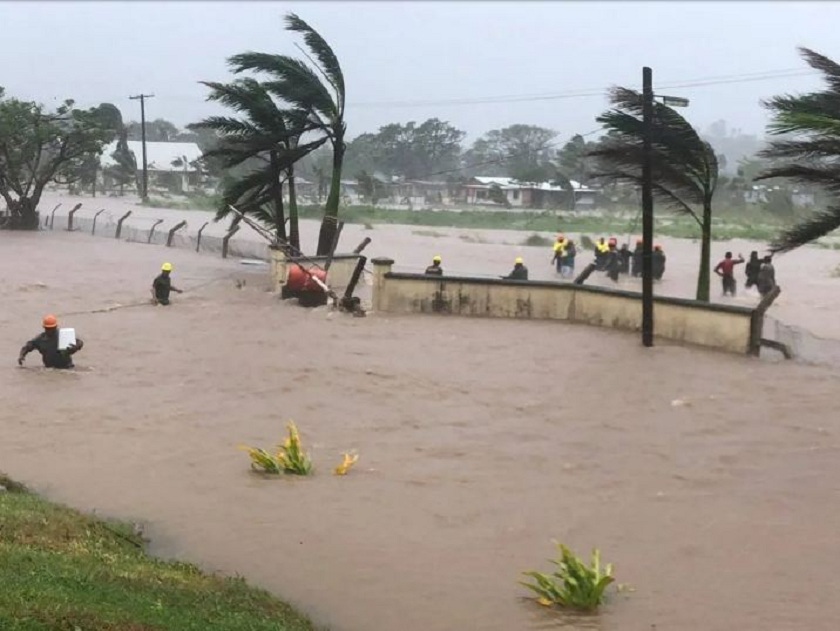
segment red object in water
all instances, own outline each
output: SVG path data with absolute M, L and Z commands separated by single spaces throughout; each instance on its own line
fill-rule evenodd
M 320 269 L 313 269 L 306 271 L 299 265 L 295 264 L 289 267 L 286 285 L 288 290 L 294 292 L 323 292 L 322 288 L 310 277 L 313 276 L 326 284 L 326 272 Z

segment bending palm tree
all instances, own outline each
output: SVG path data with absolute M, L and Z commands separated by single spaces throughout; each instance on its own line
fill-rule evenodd
M 759 154 L 763 157 L 781 161 L 780 165 L 761 174 L 754 180 L 760 180 L 780 177 L 824 188 L 833 199 L 833 204 L 786 230 L 770 244 L 773 252 L 790 251 L 826 235 L 840 227 L 840 117 L 840 65 L 826 57 L 806 48 L 799 48 L 801 53 L 811 67 L 822 72 L 828 84 L 825 91 L 796 96 L 789 95 L 777 96 L 764 103 L 773 113 L 774 119 L 769 128 L 771 135 L 796 134 L 799 138 L 775 141 Z
M 192 129 L 211 129 L 221 137 L 217 145 L 204 153 L 204 158 L 218 157 L 224 169 L 250 164 L 261 165 L 225 186 L 216 220 L 226 217 L 230 213 L 229 204 L 234 206 L 272 228 L 278 245 L 287 242 L 286 223 L 282 189 L 284 177 L 290 188 L 290 227 L 288 242 L 296 251 L 300 249 L 296 203 L 294 193 L 294 163 L 325 142 L 325 138 L 302 144 L 298 141 L 304 133 L 313 129 L 304 112 L 279 109 L 264 85 L 253 79 L 242 79 L 229 84 L 201 82 L 212 90 L 208 99 L 219 102 L 242 114 L 242 118 L 214 116 L 188 127 Z
M 713 149 L 683 117 L 667 106 L 655 102 L 652 129 L 652 158 L 653 194 L 656 199 L 682 213 L 689 215 L 697 222 L 701 232 L 701 257 L 696 296 L 699 301 L 709 301 L 711 232 L 712 226 L 712 201 L 718 181 L 718 161 Z M 643 157 L 643 125 L 642 121 L 643 99 L 641 93 L 623 88 L 614 88 L 609 95 L 614 108 L 595 119 L 606 127 L 607 135 L 588 155 L 597 159 L 599 171 L 594 177 L 617 183 L 627 183 L 640 186 Z
M 231 62 L 235 72 L 254 71 L 271 76 L 264 85 L 269 92 L 306 114 L 307 123 L 331 143 L 333 151 L 331 184 L 326 204 L 318 242 L 317 255 L 323 255 L 329 252 L 336 232 L 341 182 L 341 174 L 345 150 L 345 86 L 343 74 L 337 57 L 323 38 L 304 21 L 294 14 L 288 14 L 286 18 L 287 30 L 302 33 L 311 55 L 304 53 L 311 65 L 289 56 L 250 52 L 231 57 Z

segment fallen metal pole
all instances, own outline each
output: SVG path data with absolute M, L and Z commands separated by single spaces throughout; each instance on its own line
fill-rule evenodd
M 353 253 L 356 254 L 360 254 L 371 242 L 371 238 L 369 237 L 365 237 L 365 239 L 354 249 Z
M 54 226 L 54 217 L 57 210 L 61 205 L 62 204 L 58 204 L 51 212 L 49 228 L 52 230 Z

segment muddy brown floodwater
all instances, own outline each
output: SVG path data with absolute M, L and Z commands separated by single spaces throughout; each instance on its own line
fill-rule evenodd
M 643 352 L 635 335 L 557 323 L 477 320 L 439 317 L 345 317 L 283 304 L 266 292 L 262 273 L 238 264 L 185 251 L 57 233 L 0 235 L 2 349 L 6 367 L 0 367 L 0 468 L 53 498 L 89 511 L 144 522 L 155 552 L 199 563 L 207 569 L 240 574 L 286 598 L 335 631 L 449 631 L 466 628 L 496 631 L 555 629 L 726 631 L 733 629 L 833 631 L 839 625 L 840 435 L 836 369 L 768 362 L 664 345 Z M 597 618 L 567 618 L 536 606 L 517 583 L 523 570 L 548 567 L 555 538 L 583 554 L 596 545 L 635 592 L 618 594 Z M 236 445 L 272 446 L 280 440 L 287 418 L 296 420 L 315 460 L 316 476 L 306 479 L 261 480 L 248 472 L 248 458 Z M 51 311 L 87 341 L 74 372 L 44 371 L 33 354 L 23 370 L 14 363 L 20 344 L 38 332 L 41 315 Z M 174 281 L 188 290 L 167 309 L 141 304 L 163 258 L 175 264 Z M 346 478 L 331 475 L 343 451 L 357 448 L 361 460 Z M 118 303 L 126 308 L 89 314 Z

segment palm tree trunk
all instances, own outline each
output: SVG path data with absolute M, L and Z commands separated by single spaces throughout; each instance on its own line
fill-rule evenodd
M 289 242 L 296 252 L 300 251 L 299 222 L 294 173 L 294 167 L 292 166 L 287 171 L 287 178 L 289 190 Z
M 333 147 L 333 159 L 331 183 L 320 231 L 317 251 L 317 255 L 322 256 L 327 255 L 331 248 L 337 226 L 337 222 L 341 185 L 341 174 L 345 147 L 342 135 L 335 140 Z
M 283 202 L 282 185 L 280 178 L 282 174 L 280 170 L 276 168 L 278 161 L 278 156 L 273 150 L 270 154 L 270 159 L 274 180 L 273 193 L 273 197 L 275 221 L 275 237 L 278 242 L 286 242 L 287 238 L 286 234 L 285 219 L 285 215 Z
M 712 224 L 712 216 L 711 199 L 704 200 L 703 217 L 701 231 L 701 256 L 698 279 L 696 299 L 703 302 L 709 302 L 710 296 L 710 256 Z

